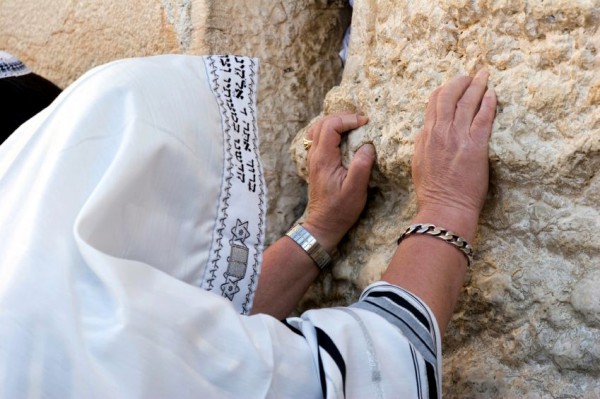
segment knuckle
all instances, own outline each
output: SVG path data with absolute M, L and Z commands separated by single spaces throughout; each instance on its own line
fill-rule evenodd
M 478 119 L 474 120 L 471 126 L 470 132 L 473 133 L 478 133 L 485 129 L 485 121 L 484 123 L 481 119 Z
M 458 81 L 459 81 L 461 85 L 469 85 L 473 81 L 473 77 L 469 76 L 462 75 L 458 77 Z
M 367 155 L 359 153 L 356 153 L 353 159 L 353 164 L 360 169 L 368 168 L 373 161 Z
M 314 172 L 314 173 L 318 173 L 326 168 L 327 164 L 327 159 L 321 155 L 317 153 L 316 153 L 311 156 L 310 161 L 310 170 Z
M 471 109 L 476 108 L 479 104 L 479 102 L 477 102 L 470 98 L 463 96 L 457 103 L 457 107 L 462 108 L 466 108 Z
M 453 98 L 454 97 L 452 87 L 451 87 L 447 85 L 442 87 L 437 95 L 438 102 L 439 101 L 445 102 Z
M 321 126 L 320 133 L 321 137 L 326 133 L 327 133 L 332 130 L 331 124 L 332 126 L 332 122 L 331 118 L 329 118 L 325 120 Z
M 494 119 L 491 114 L 485 113 L 481 113 L 473 120 L 472 127 L 480 129 L 484 129 L 491 128 L 491 127 L 493 123 Z
M 453 119 L 439 118 L 441 119 L 437 119 L 431 128 L 431 133 L 429 136 L 437 138 L 448 135 L 449 130 L 454 128 L 454 123 Z
M 327 118 L 324 122 L 323 126 L 323 130 L 326 131 L 331 132 L 329 131 L 335 130 L 336 126 L 340 126 L 342 124 L 342 120 L 341 116 L 337 115 L 331 115 L 327 117 Z
M 454 115 L 450 114 L 441 114 L 443 115 L 438 115 L 436 119 L 436 125 L 438 126 L 442 126 L 447 127 L 452 125 L 454 121 Z

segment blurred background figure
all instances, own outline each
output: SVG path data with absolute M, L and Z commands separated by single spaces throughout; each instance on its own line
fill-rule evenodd
M 339 53 L 339 56 L 341 60 L 344 66 L 348 57 L 348 53 L 349 43 L 351 31 L 351 27 L 349 26 L 348 26 L 345 32 L 344 38 L 343 39 L 342 48 Z M 348 2 L 350 7 L 352 8 L 353 6 L 354 0 L 349 0 Z
M 7 52 L 0 51 L 0 144 L 22 124 L 46 107 L 61 93 L 61 89 L 48 80 L 34 73 L 22 62 Z

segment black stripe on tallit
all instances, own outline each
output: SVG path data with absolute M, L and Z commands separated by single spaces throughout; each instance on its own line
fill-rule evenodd
M 318 361 L 319 371 L 320 381 L 323 395 L 323 399 L 327 397 L 327 385 L 325 373 L 321 356 L 319 349 L 318 352 Z
M 321 328 L 315 327 L 317 340 L 318 345 L 326 351 L 336 364 L 342 376 L 343 388 L 344 398 L 345 396 L 346 374 L 346 367 L 345 362 L 342 356 L 334 342 L 331 339 Z
M 436 357 L 435 349 L 430 347 L 423 339 L 411 326 L 407 321 L 399 317 L 395 314 L 382 307 L 376 303 L 368 300 L 364 300 L 362 301 L 376 307 L 382 311 L 385 312 L 401 322 L 404 326 L 408 328 L 413 334 L 424 346 L 435 359 Z
M 413 362 L 413 367 L 414 367 L 417 390 L 418 399 L 422 399 L 422 388 L 421 384 L 422 384 L 420 376 L 420 372 L 416 355 L 415 350 L 412 345 L 410 345 L 410 349 L 411 355 Z
M 287 322 L 287 320 L 283 319 L 285 320 L 281 320 L 282 323 L 287 326 L 290 330 L 299 335 L 303 336 L 302 332 L 298 329 Z
M 403 298 L 398 295 L 388 291 L 373 291 L 368 294 L 367 297 L 384 297 L 389 299 L 412 314 L 429 330 L 431 329 L 428 321 L 424 315 L 417 309 L 411 304 Z
M 429 398 L 432 399 L 437 399 L 438 397 L 437 384 L 434 368 L 432 364 L 426 361 L 425 363 L 426 365 L 426 369 L 428 382 L 429 394 Z

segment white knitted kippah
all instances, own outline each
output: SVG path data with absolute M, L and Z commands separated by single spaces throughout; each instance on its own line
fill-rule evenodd
M 4 78 L 13 77 L 24 75 L 31 73 L 31 70 L 21 61 L 12 55 L 3 51 L 0 51 L 0 79 Z

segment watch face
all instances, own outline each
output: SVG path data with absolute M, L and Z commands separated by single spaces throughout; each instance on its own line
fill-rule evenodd
M 329 255 L 309 232 L 299 224 L 289 230 L 286 235 L 293 239 L 314 261 L 320 269 L 323 269 L 326 265 L 330 263 L 331 259 Z

